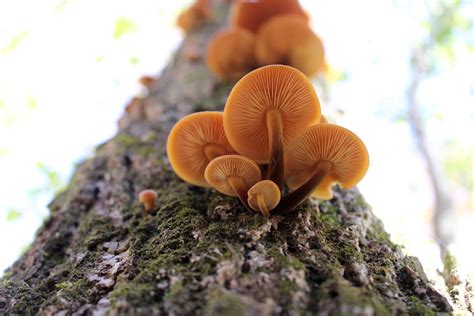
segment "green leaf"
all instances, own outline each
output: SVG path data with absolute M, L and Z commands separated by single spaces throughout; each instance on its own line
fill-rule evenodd
M 132 55 L 129 59 L 129 62 L 134 65 L 140 64 L 139 63 L 139 59 L 137 57 L 133 56 Z
M 26 98 L 26 105 L 28 109 L 32 109 L 32 110 L 37 108 L 38 107 L 38 103 L 37 99 L 30 95 L 29 94 Z
M 63 185 L 58 173 L 57 172 L 50 169 L 42 163 L 41 162 L 37 162 L 36 164 L 38 169 L 46 176 L 48 180 L 47 189 L 50 189 L 56 191 L 60 189 Z
M 22 213 L 19 211 L 15 209 L 9 209 L 7 213 L 6 221 L 9 222 L 15 221 L 16 220 L 21 217 Z
M 113 34 L 114 39 L 117 39 L 123 36 L 123 35 L 135 32 L 139 29 L 138 28 L 136 24 L 133 20 L 123 17 L 121 17 L 116 20 L 115 24 L 115 28 L 114 35 Z
M 27 31 L 23 32 L 22 32 L 14 36 L 6 46 L 0 49 L 0 55 L 4 55 L 9 53 L 16 49 L 21 42 L 28 36 L 29 32 L 25 32 Z

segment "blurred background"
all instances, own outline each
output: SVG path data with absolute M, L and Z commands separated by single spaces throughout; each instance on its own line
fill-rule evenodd
M 402 245 L 405 253 L 418 256 L 431 279 L 439 281 L 442 268 L 441 254 L 448 249 L 458 261 L 460 273 L 465 276 L 474 273 L 474 63 L 474 0 L 380 0 L 344 1 L 300 0 L 310 15 L 313 29 L 324 42 L 329 69 L 327 75 L 313 78 L 322 102 L 323 113 L 333 121 L 354 131 L 366 142 L 371 158 L 369 172 L 359 187 L 395 242 Z M 116 123 L 129 99 L 142 91 L 137 79 L 144 75 L 157 76 L 180 43 L 182 35 L 175 25 L 176 16 L 190 5 L 191 1 L 136 0 L 132 1 L 52 0 L 0 0 L 0 247 L 0 274 L 25 251 L 48 213 L 47 205 L 68 182 L 77 163 L 91 155 L 95 146 L 113 136 L 117 130 Z

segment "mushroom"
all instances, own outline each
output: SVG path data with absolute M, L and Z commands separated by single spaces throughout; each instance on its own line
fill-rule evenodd
M 327 119 L 324 115 L 321 115 L 321 117 L 319 123 L 320 124 L 327 124 L 329 123 Z
M 255 66 L 254 50 L 255 44 L 255 38 L 254 34 L 245 29 L 237 28 L 235 29 L 225 30 L 216 35 L 209 44 L 207 52 L 206 60 L 208 68 L 218 77 L 222 79 L 239 79 L 246 73 Z
M 205 22 L 210 19 L 211 12 L 209 7 L 208 0 L 197 0 L 189 8 L 184 11 L 179 15 L 177 20 L 177 24 L 185 33 L 189 33 Z
M 319 124 L 308 127 L 291 141 L 285 154 L 286 168 L 286 182 L 290 189 L 297 189 L 281 199 L 278 211 L 291 211 L 314 192 L 313 196 L 323 199 L 332 199 L 331 185 L 336 182 L 340 183 L 343 188 L 352 188 L 363 178 L 367 171 L 369 163 L 368 152 L 363 142 L 352 132 L 342 127 L 332 124 Z
M 259 28 L 264 22 L 277 15 L 291 13 L 296 14 L 307 20 L 309 18 L 299 4 L 297 0 L 262 0 L 256 1 L 240 0 L 236 0 L 232 8 L 231 15 L 231 23 L 233 26 L 245 28 L 254 33 L 258 31 Z
M 279 63 L 287 64 L 300 70 L 308 76 L 310 76 L 321 70 L 324 63 L 324 51 L 322 43 L 318 36 L 309 28 L 307 20 L 296 14 L 286 14 L 272 18 L 261 26 L 257 34 L 255 51 L 257 62 L 261 65 L 267 65 Z
M 272 180 L 281 190 L 284 180 L 284 159 L 283 152 L 284 146 L 307 126 L 318 123 L 320 119 L 320 104 L 316 93 L 310 81 L 303 73 L 291 67 L 282 65 L 271 65 L 254 70 L 242 78 L 233 88 L 228 97 L 224 111 L 224 129 L 230 143 L 237 152 L 261 164 L 269 163 L 267 179 Z
M 155 203 L 157 199 L 157 195 L 156 191 L 149 189 L 145 190 L 144 190 L 139 193 L 139 202 L 143 204 L 146 211 L 150 211 L 155 207 Z
M 273 182 L 269 180 L 264 180 L 257 183 L 249 189 L 248 194 L 248 203 L 251 208 L 257 212 L 261 212 L 265 217 L 269 217 L 269 211 L 275 208 L 278 204 L 280 202 L 281 194 L 279 187 Z
M 200 112 L 191 114 L 178 121 L 171 131 L 168 138 L 167 145 L 167 152 L 170 163 L 173 169 L 179 177 L 185 181 L 194 185 L 205 187 L 209 187 L 204 177 L 204 172 L 209 162 L 213 159 L 219 156 L 235 153 L 228 141 L 224 132 L 223 125 L 223 114 L 220 112 L 210 112 Z
M 229 196 L 238 196 L 243 205 L 247 208 L 250 209 L 247 203 L 247 192 L 253 185 L 261 180 L 261 175 L 259 166 L 253 161 L 247 157 L 236 155 L 227 155 L 216 158 L 209 163 L 205 171 L 205 178 L 208 183 L 218 191 Z

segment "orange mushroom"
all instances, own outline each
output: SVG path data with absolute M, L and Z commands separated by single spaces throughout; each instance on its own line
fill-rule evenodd
M 286 182 L 291 189 L 297 189 L 280 200 L 278 211 L 291 211 L 314 192 L 314 196 L 324 199 L 332 198 L 331 185 L 337 182 L 344 188 L 352 188 L 363 178 L 367 171 L 369 163 L 369 158 L 367 150 L 363 142 L 352 132 L 342 127 L 332 124 L 318 124 L 308 127 L 291 141 L 285 154 L 286 168 Z
M 248 194 L 248 203 L 251 208 L 256 211 L 262 213 L 265 217 L 269 217 L 270 213 L 268 212 L 273 209 L 277 206 L 280 201 L 281 197 L 281 193 L 279 187 L 273 182 L 269 180 L 264 180 L 257 183 L 249 189 Z
M 321 117 L 319 123 L 320 124 L 327 124 L 329 123 L 327 119 L 324 115 L 321 115 Z
M 257 32 L 260 26 L 266 21 L 275 16 L 283 14 L 296 14 L 307 20 L 309 18 L 299 4 L 297 0 L 260 0 L 256 1 L 240 0 L 236 0 L 232 8 L 231 15 L 231 23 L 233 26 L 245 28 L 252 32 Z
M 210 19 L 211 11 L 209 5 L 208 0 L 196 0 L 194 4 L 184 11 L 179 15 L 177 20 L 177 24 L 185 33 L 189 33 Z
M 214 74 L 222 79 L 239 79 L 246 73 L 255 66 L 254 50 L 255 44 L 255 35 L 244 29 L 235 28 L 237 29 L 224 30 L 216 35 L 209 44 L 207 52 L 206 60 L 208 67 Z
M 157 199 L 157 195 L 156 191 L 149 189 L 145 190 L 144 190 L 139 193 L 139 202 L 143 204 L 146 211 L 151 211 L 155 207 L 155 203 Z
M 247 192 L 254 184 L 261 180 L 261 176 L 260 169 L 256 163 L 250 159 L 239 155 L 227 155 L 216 158 L 209 163 L 205 171 L 205 178 L 208 183 L 218 191 L 224 194 L 232 196 L 238 196 L 243 205 L 247 208 L 250 209 L 247 203 Z
M 235 153 L 228 141 L 224 132 L 223 125 L 223 114 L 220 112 L 198 112 L 187 116 L 181 119 L 172 129 L 169 135 L 167 143 L 167 152 L 170 163 L 177 175 L 182 179 L 187 182 L 198 186 L 209 187 L 204 177 L 205 170 L 209 162 L 213 159 L 219 156 Z
M 241 154 L 248 157 L 261 164 L 269 163 L 267 178 L 273 181 L 281 188 L 284 180 L 284 159 L 283 154 L 284 146 L 307 126 L 318 123 L 320 119 L 320 104 L 316 93 L 309 79 L 301 72 L 291 67 L 282 65 L 271 65 L 254 70 L 242 78 L 233 88 L 227 100 L 224 111 L 224 128 L 228 139 L 233 148 Z
M 317 35 L 312 32 L 306 20 L 295 14 L 284 14 L 286 15 L 276 16 L 261 26 L 256 38 L 256 47 L 255 51 L 257 62 L 261 65 L 266 65 L 280 63 L 287 64 L 300 70 L 308 76 L 311 76 L 323 68 L 324 60 L 324 51 L 322 42 Z

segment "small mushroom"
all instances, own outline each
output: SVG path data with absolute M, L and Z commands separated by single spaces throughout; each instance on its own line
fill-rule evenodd
M 284 180 L 284 160 L 283 151 L 286 144 L 307 126 L 318 123 L 320 119 L 320 104 L 316 93 L 310 81 L 303 73 L 292 67 L 281 65 L 271 65 L 254 70 L 249 73 L 236 83 L 228 97 L 224 111 L 224 129 L 230 143 L 237 152 L 262 164 L 269 164 L 267 178 L 282 188 Z
M 210 19 L 211 11 L 209 5 L 208 0 L 197 0 L 188 8 L 179 15 L 177 20 L 177 24 L 186 34 L 194 30 L 201 25 Z
M 269 217 L 270 214 L 269 211 L 275 208 L 279 203 L 281 198 L 281 194 L 280 190 L 277 185 L 273 182 L 269 180 L 264 180 L 257 183 L 249 189 L 248 194 L 248 203 L 251 208 L 256 211 L 262 213 L 265 217 Z
M 290 188 L 296 190 L 283 197 L 277 211 L 291 211 L 314 192 L 313 196 L 323 199 L 332 199 L 331 185 L 337 182 L 344 188 L 352 188 L 363 178 L 367 171 L 369 163 L 369 156 L 365 145 L 354 133 L 342 127 L 332 124 L 319 124 L 308 127 L 291 141 L 285 154 L 286 168 L 286 182 Z
M 247 29 L 255 34 L 261 25 L 266 21 L 275 16 L 283 14 L 288 14 L 292 13 L 300 16 L 305 19 L 309 19 L 307 15 L 299 4 L 297 0 L 262 0 L 256 1 L 240 0 L 236 0 L 232 8 L 231 15 L 231 24 L 235 27 L 241 27 Z
M 261 65 L 267 65 L 280 63 L 289 65 L 298 69 L 308 76 L 314 75 L 317 71 L 321 70 L 324 63 L 324 51 L 322 42 L 317 35 L 313 33 L 308 24 L 307 20 L 296 14 L 284 14 L 286 15 L 277 16 L 262 25 L 257 34 L 255 51 L 257 62 Z
M 140 76 L 139 83 L 142 85 L 148 88 L 150 88 L 157 80 L 157 78 L 156 77 L 148 76 L 142 76 L 141 78 Z
M 208 46 L 206 60 L 208 68 L 218 77 L 222 79 L 234 80 L 240 78 L 255 66 L 254 50 L 255 44 L 255 36 L 247 30 L 239 28 L 227 30 L 218 33 L 211 41 Z
M 243 205 L 247 208 L 250 209 L 247 203 L 247 192 L 253 185 L 261 180 L 261 175 L 259 166 L 252 160 L 243 156 L 235 155 L 227 155 L 216 158 L 209 163 L 205 171 L 205 178 L 208 183 L 218 191 L 229 196 L 238 196 Z
M 223 123 L 223 113 L 209 111 L 195 113 L 188 115 L 177 122 L 170 132 L 167 143 L 167 152 L 170 163 L 173 169 L 179 177 L 185 181 L 194 185 L 205 187 L 209 187 L 204 177 L 205 170 L 209 162 L 213 159 L 219 156 L 235 153 L 228 141 L 224 132 Z
M 329 123 L 327 119 L 324 115 L 321 115 L 321 117 L 319 123 L 320 124 L 327 124 Z
M 146 211 L 150 211 L 154 209 L 157 198 L 157 194 L 156 191 L 149 189 L 145 190 L 144 190 L 139 193 L 139 202 L 143 204 Z

